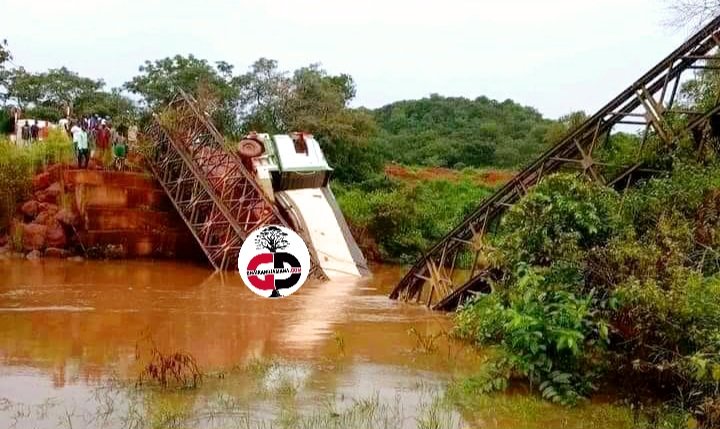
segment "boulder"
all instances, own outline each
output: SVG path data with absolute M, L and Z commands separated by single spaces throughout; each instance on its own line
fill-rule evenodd
M 25 224 L 23 227 L 22 240 L 23 246 L 23 250 L 27 251 L 38 250 L 42 249 L 45 245 L 45 238 L 48 228 L 46 225 L 34 224 Z
M 50 247 L 45 250 L 44 255 L 45 257 L 52 258 L 67 258 L 71 253 L 67 250 L 59 248 L 51 247 Z
M 53 201 L 51 196 L 46 192 L 46 191 L 42 190 L 41 191 L 37 191 L 34 193 L 35 199 L 39 202 L 50 202 L 54 203 L 57 201 Z
M 32 200 L 26 202 L 21 205 L 20 211 L 26 216 L 30 218 L 34 218 L 37 214 L 39 209 L 39 203 L 36 201 Z
M 63 227 L 59 222 L 53 220 L 53 223 L 47 227 L 45 238 L 45 245 L 48 247 L 60 248 L 64 248 L 67 244 L 67 237 Z
M 25 257 L 29 260 L 35 260 L 40 259 L 42 255 L 39 250 L 33 250 L 29 252 L 28 252 Z
M 33 223 L 45 225 L 49 226 L 52 222 L 56 222 L 54 217 L 56 215 L 52 213 L 47 211 L 46 211 L 39 213 L 34 220 Z
M 51 181 L 51 175 L 46 172 L 37 175 L 33 177 L 32 182 L 32 186 L 34 191 L 46 189 L 50 185 Z
M 55 204 L 51 203 L 44 202 L 46 203 L 39 203 L 38 206 L 38 212 L 51 212 L 53 216 L 59 211 L 59 207 Z
M 54 182 L 44 191 L 49 195 L 47 196 L 51 197 L 56 203 L 60 197 L 63 193 L 64 191 L 62 185 L 58 182 Z
M 48 167 L 46 171 L 49 175 L 51 181 L 57 181 L 61 179 L 65 170 L 67 170 L 68 166 L 64 164 L 58 164 L 54 164 Z
M 67 209 L 61 209 L 55 214 L 54 219 L 63 225 L 68 226 L 76 226 L 79 222 L 79 217 L 74 211 Z

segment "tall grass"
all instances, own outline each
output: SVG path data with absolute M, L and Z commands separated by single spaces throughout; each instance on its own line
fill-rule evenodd
M 74 154 L 72 143 L 66 134 L 60 130 L 51 130 L 47 139 L 24 146 L 16 144 L 4 137 L 0 137 L 0 231 L 7 229 L 17 204 L 30 195 L 33 175 L 52 164 L 72 161 Z

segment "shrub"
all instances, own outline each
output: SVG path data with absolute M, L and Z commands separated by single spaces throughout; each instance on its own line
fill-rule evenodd
M 60 162 L 67 162 L 73 159 L 73 151 L 72 144 L 65 133 L 59 130 L 51 130 L 47 139 L 25 146 L 17 145 L 6 139 L 0 139 L 0 229 L 6 229 L 18 202 L 27 197 L 31 186 L 32 176 L 41 169 L 49 165 Z
M 411 262 L 421 255 L 422 251 L 445 234 L 464 217 L 464 215 L 489 193 L 489 188 L 479 187 L 468 178 L 456 184 L 445 180 L 431 180 L 410 184 L 393 181 L 383 176 L 377 176 L 359 184 L 333 187 L 341 208 L 349 223 L 356 229 L 366 230 L 376 240 L 383 260 L 392 261 Z
M 677 399 L 700 412 L 718 394 L 720 375 L 720 164 L 699 165 L 677 162 L 669 175 L 647 181 L 623 195 L 573 176 L 557 175 L 545 179 L 507 213 L 496 235 L 491 238 L 495 246 L 493 262 L 505 275 L 493 285 L 494 295 L 477 297 L 456 314 L 457 334 L 480 344 L 497 346 L 500 352 L 478 379 L 493 382 L 485 387 L 503 386 L 512 375 L 525 377 L 547 398 L 560 403 L 574 403 L 586 396 L 604 375 L 621 381 L 627 389 L 646 388 L 657 394 Z M 501 384 L 488 374 L 507 380 Z

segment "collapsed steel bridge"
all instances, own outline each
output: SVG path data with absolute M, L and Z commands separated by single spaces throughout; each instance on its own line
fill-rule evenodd
M 243 242 L 252 231 L 262 226 L 274 224 L 289 227 L 287 221 L 270 200 L 236 154 L 224 148 L 224 139 L 195 99 L 182 91 L 165 109 L 155 115 L 152 124 L 145 129 L 145 138 L 151 144 L 146 157 L 154 175 L 210 262 L 216 270 L 237 269 L 237 257 Z M 314 253 L 311 248 L 311 276 L 324 279 L 325 275 L 317 263 Z
M 709 23 L 629 87 L 524 169 L 499 190 L 481 203 L 477 209 L 422 256 L 407 273 L 390 294 L 391 299 L 417 300 L 436 310 L 452 310 L 476 291 L 489 292 L 491 273 L 480 258 L 488 249 L 486 235 L 496 230 L 504 213 L 544 177 L 551 173 L 573 169 L 580 172 L 593 181 L 620 188 L 631 186 L 637 179 L 659 172 L 643 164 L 643 150 L 650 141 L 658 141 L 667 147 L 676 144 L 680 138 L 690 134 L 700 146 L 711 129 L 710 120 L 717 117 L 720 110 L 720 94 L 709 109 L 701 111 L 678 107 L 677 96 L 685 72 L 696 70 L 720 70 L 716 49 L 720 46 L 720 16 Z M 635 156 L 620 164 L 607 163 L 603 154 L 613 147 L 613 131 L 623 127 L 641 127 L 642 131 Z M 459 268 L 458 260 L 470 261 L 470 265 Z M 670 124 L 683 123 L 679 128 Z

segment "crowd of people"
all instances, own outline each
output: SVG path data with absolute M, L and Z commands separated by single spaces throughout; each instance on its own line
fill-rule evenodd
M 77 158 L 78 168 L 87 168 L 91 158 L 101 167 L 113 167 L 119 170 L 124 170 L 129 146 L 134 146 L 137 140 L 137 126 L 128 127 L 122 124 L 115 128 L 109 118 L 100 118 L 97 114 L 74 122 L 66 121 L 62 124 L 72 139 Z
M 138 129 L 136 125 L 127 126 L 123 124 L 115 127 L 109 118 L 103 118 L 96 114 L 78 120 L 62 119 L 58 121 L 57 127 L 66 132 L 73 142 L 78 168 L 87 168 L 91 160 L 98 166 L 102 168 L 114 168 L 120 170 L 126 170 L 126 160 L 129 148 L 136 146 L 138 135 Z M 15 119 L 12 136 L 20 143 L 25 145 L 48 139 L 50 127 L 55 128 L 50 122 L 30 119 Z
M 20 130 L 20 135 L 21 139 L 24 143 L 28 143 L 34 141 L 42 139 L 47 138 L 49 130 L 49 124 L 45 121 L 45 125 L 41 127 L 39 121 L 33 120 L 26 120 Z

